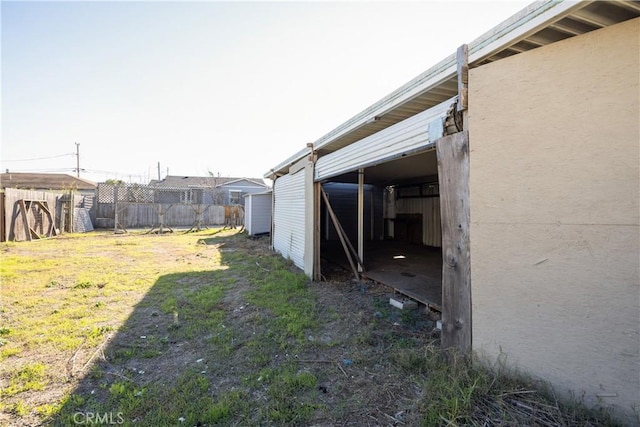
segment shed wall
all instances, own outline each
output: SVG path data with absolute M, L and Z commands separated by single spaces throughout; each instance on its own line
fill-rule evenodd
M 357 242 L 358 232 L 358 185 L 347 183 L 325 183 L 323 187 L 329 199 L 332 208 L 347 235 L 352 242 Z M 371 185 L 364 185 L 364 240 L 381 240 L 383 224 L 382 221 L 382 197 L 381 192 L 378 188 Z M 338 240 L 339 238 L 325 206 L 325 212 L 323 212 L 324 232 L 322 237 L 326 240 Z
M 552 383 L 561 392 L 573 392 L 592 404 L 602 403 L 633 422 L 632 405 L 640 403 L 640 300 L 639 267 L 640 258 L 639 81 L 640 19 L 630 21 L 530 51 L 471 70 L 469 80 L 471 255 L 474 348 L 494 360 L 502 355 L 511 364 Z
M 277 179 L 274 184 L 274 216 L 273 245 L 274 249 L 285 257 L 291 259 L 298 268 L 305 269 L 305 263 L 305 198 L 305 170 L 303 169 L 296 173 L 288 174 Z
M 245 226 L 249 235 L 253 235 L 270 232 L 271 228 L 272 198 L 271 192 L 266 194 L 254 194 L 245 198 Z

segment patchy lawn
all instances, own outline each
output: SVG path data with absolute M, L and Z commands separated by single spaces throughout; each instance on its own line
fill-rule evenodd
M 442 360 L 433 318 L 422 309 L 402 312 L 388 305 L 390 289 L 370 282 L 356 282 L 337 270 L 332 282 L 312 283 L 288 262 L 268 250 L 267 239 L 254 240 L 231 231 L 207 230 L 198 233 L 162 235 L 95 233 L 1 246 L 0 425 L 137 425 L 144 426 L 279 425 L 352 426 L 373 425 L 600 425 L 611 422 L 605 415 L 588 413 L 578 405 L 562 405 L 525 382 L 495 374 L 457 359 Z

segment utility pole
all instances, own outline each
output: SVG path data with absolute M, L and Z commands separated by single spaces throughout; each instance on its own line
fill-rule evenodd
M 161 174 L 160 163 L 159 161 L 157 165 L 158 177 L 158 181 L 161 181 Z
M 76 166 L 77 175 L 78 179 L 80 176 L 80 169 L 79 150 L 79 143 L 75 142 L 76 147 L 77 167 Z

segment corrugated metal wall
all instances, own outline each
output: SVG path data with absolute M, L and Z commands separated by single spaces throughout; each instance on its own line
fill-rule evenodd
M 273 242 L 274 249 L 285 257 L 291 259 L 298 268 L 304 269 L 305 233 L 305 174 L 303 170 L 293 174 L 288 174 L 277 179 L 274 184 L 274 190 L 275 194 Z
M 271 192 L 268 194 L 256 194 L 245 197 L 245 226 L 249 235 L 253 235 L 257 234 L 270 232 L 271 228 L 272 198 Z
M 442 246 L 441 218 L 440 213 L 440 197 L 427 197 L 421 198 L 417 197 L 415 198 L 398 198 L 395 202 L 395 214 L 422 214 L 422 218 L 423 224 L 422 228 L 423 236 L 423 244 L 429 246 L 438 247 Z
M 357 241 L 357 229 L 358 219 L 357 200 L 358 188 L 357 184 L 341 183 L 325 183 L 323 187 L 328 197 L 334 211 L 347 235 L 351 241 Z M 364 185 L 365 194 L 364 203 L 364 236 L 365 240 L 378 240 L 382 238 L 382 229 L 383 225 L 382 220 L 382 191 L 371 185 Z M 338 237 L 332 222 L 326 211 L 326 206 L 323 213 L 323 238 L 326 240 L 337 240 Z
M 328 155 L 322 156 L 316 163 L 314 180 L 319 181 L 398 157 L 425 147 L 432 143 L 429 139 L 428 124 L 439 118 L 445 118 L 447 110 L 454 100 L 450 99 L 428 110 L 418 114 Z

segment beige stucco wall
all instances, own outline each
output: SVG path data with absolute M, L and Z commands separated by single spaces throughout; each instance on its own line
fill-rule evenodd
M 631 406 L 640 412 L 640 219 L 640 118 L 639 96 L 640 19 L 579 36 L 471 70 L 469 82 L 470 181 L 473 348 L 494 361 L 501 353 L 510 365 L 550 382 L 560 392 L 572 391 L 578 397 L 583 395 L 588 403 L 610 406 L 631 424 L 639 422 Z

